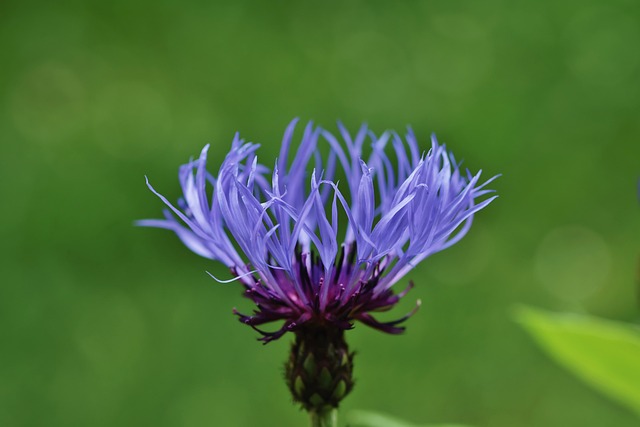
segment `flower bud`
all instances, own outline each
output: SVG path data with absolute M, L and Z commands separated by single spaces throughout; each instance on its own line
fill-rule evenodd
M 286 380 L 294 400 L 299 403 L 308 411 L 323 412 L 333 408 L 337 408 L 340 402 L 353 388 L 353 357 L 344 338 L 344 331 L 340 329 L 311 326 L 296 331 L 295 341 L 292 346 L 289 360 L 286 365 Z

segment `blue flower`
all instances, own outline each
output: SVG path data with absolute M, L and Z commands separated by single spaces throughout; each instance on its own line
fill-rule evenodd
M 186 246 L 197 254 L 224 263 L 245 289 L 245 295 L 258 306 L 252 315 L 237 314 L 242 322 L 258 329 L 264 342 L 279 338 L 284 332 L 310 328 L 351 329 L 355 320 L 389 333 L 399 333 L 404 329 L 400 325 L 411 313 L 393 322 L 379 322 L 371 313 L 391 309 L 413 284 L 398 294 L 392 287 L 425 258 L 458 242 L 469 230 L 475 213 L 487 206 L 496 196 L 483 197 L 493 192 L 484 187 L 496 177 L 480 183 L 480 173 L 463 172 L 451 153 L 432 136 L 430 150 L 422 153 L 410 128 L 404 138 L 392 131 L 377 136 L 363 125 L 354 136 L 339 124 L 339 137 L 309 122 L 291 161 L 292 141 L 297 119 L 286 128 L 279 156 L 272 169 L 258 162 L 256 155 L 259 145 L 246 142 L 237 135 L 216 176 L 206 171 L 208 146 L 204 147 L 199 158 L 181 166 L 179 176 L 183 196 L 175 207 L 148 183 L 149 188 L 168 206 L 162 220 L 142 220 L 140 225 L 173 230 Z M 264 331 L 258 326 L 275 321 L 284 321 L 275 332 Z

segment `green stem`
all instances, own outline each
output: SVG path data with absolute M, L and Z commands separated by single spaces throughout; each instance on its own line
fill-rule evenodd
M 311 411 L 309 412 L 311 424 L 310 423 L 311 427 L 338 427 L 337 418 L 337 409 L 330 409 L 321 412 Z

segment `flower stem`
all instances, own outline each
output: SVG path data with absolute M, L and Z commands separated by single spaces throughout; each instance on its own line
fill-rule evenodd
M 310 418 L 310 422 L 311 427 L 338 427 L 337 418 L 337 409 L 328 409 L 320 412 L 314 411 L 309 411 Z

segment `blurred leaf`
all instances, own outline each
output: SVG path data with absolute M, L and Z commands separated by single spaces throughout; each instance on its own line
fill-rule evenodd
M 518 309 L 516 315 L 519 321 L 545 350 L 558 362 L 592 386 L 614 399 L 632 408 L 636 413 L 640 414 L 640 329 L 632 325 L 617 323 L 588 316 L 572 314 L 553 314 L 535 309 L 522 307 Z
M 458 424 L 420 424 L 420 425 L 411 423 L 395 418 L 375 412 L 360 410 L 350 411 L 347 417 L 349 426 L 352 427 L 468 427 Z

